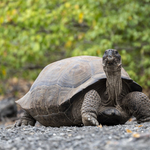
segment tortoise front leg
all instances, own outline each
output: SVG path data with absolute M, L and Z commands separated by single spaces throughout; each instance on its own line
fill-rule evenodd
M 140 92 L 132 92 L 130 93 L 124 97 L 122 105 L 122 108 L 126 110 L 125 111 L 129 113 L 134 116 L 137 120 L 138 123 L 146 122 L 150 121 L 150 101 L 149 99 L 144 93 Z
M 23 116 L 17 121 L 16 122 L 14 126 L 15 127 L 25 125 L 27 126 L 28 125 L 34 126 L 36 122 L 36 121 L 30 114 L 25 111 L 24 110 Z
M 83 103 L 81 109 L 82 121 L 85 126 L 95 126 L 99 125 L 99 122 L 97 120 L 98 111 L 101 101 L 101 99 L 98 93 L 96 93 L 98 92 L 94 90 L 90 90 L 89 92 L 85 94 Z

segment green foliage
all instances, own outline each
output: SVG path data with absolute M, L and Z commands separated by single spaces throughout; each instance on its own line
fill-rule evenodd
M 67 57 L 79 55 L 93 55 L 102 56 L 105 50 L 109 48 L 114 48 L 118 50 L 122 56 L 122 59 L 124 66 L 131 77 L 145 88 L 150 87 L 150 63 L 149 59 L 150 53 L 150 16 L 149 18 L 150 10 L 150 0 L 128 0 L 124 1 L 118 0 L 113 1 L 105 0 L 83 0 L 79 1 L 75 0 L 53 0 L 49 1 L 45 0 L 16 0 L 12 1 L 8 0 L 1 0 L 0 5 L 0 77 L 5 80 L 11 76 L 21 76 L 25 78 L 35 79 L 42 67 L 54 61 Z

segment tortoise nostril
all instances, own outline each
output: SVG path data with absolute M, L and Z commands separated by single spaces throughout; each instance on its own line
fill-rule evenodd
M 109 61 L 113 61 L 114 58 L 112 57 L 114 56 L 108 55 L 107 60 Z

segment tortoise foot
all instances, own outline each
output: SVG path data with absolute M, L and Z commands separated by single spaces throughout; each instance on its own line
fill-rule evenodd
M 150 117 L 146 117 L 148 118 L 142 118 L 138 120 L 137 119 L 137 123 L 140 123 L 138 124 L 146 122 L 150 122 Z
M 88 114 L 86 114 L 82 116 L 82 121 L 85 126 L 98 126 L 99 124 L 100 123 L 96 120 L 98 119 L 95 119 L 92 115 Z
M 36 122 L 36 120 L 30 115 L 26 112 L 24 112 L 23 116 L 17 121 L 16 122 L 14 125 L 14 127 L 22 126 L 23 125 L 27 126 L 28 125 L 34 126 Z
M 97 120 L 97 114 L 99 107 L 101 103 L 101 99 L 99 95 L 96 90 L 91 90 L 85 94 L 84 99 L 81 110 L 82 120 L 83 124 L 86 126 L 95 126 L 99 125 L 99 122 Z
M 123 100 L 124 102 L 123 108 L 126 112 L 127 111 L 136 118 L 137 122 L 140 123 L 145 122 L 149 122 L 150 120 L 150 100 L 144 93 L 140 92 L 132 92 L 125 96 Z
M 27 126 L 28 125 L 34 126 L 35 125 L 35 121 L 28 120 L 24 119 L 20 119 L 17 121 L 16 122 L 14 126 L 15 127 L 22 126 L 23 125 Z

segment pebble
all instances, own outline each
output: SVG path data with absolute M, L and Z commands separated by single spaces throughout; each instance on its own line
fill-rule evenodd
M 135 122 L 128 122 L 123 125 L 109 126 L 96 127 L 90 126 L 76 127 L 63 127 L 57 128 L 53 127 L 35 126 L 34 127 L 30 126 L 25 126 L 14 128 L 7 128 L 0 124 L 0 149 L 15 150 L 24 150 L 28 149 L 47 150 L 51 149 L 52 150 L 77 150 L 81 149 L 92 150 L 97 150 L 101 149 L 102 150 L 121 150 L 125 149 L 132 150 L 134 149 L 139 150 L 143 149 L 148 150 L 150 146 L 150 122 L 139 124 Z

